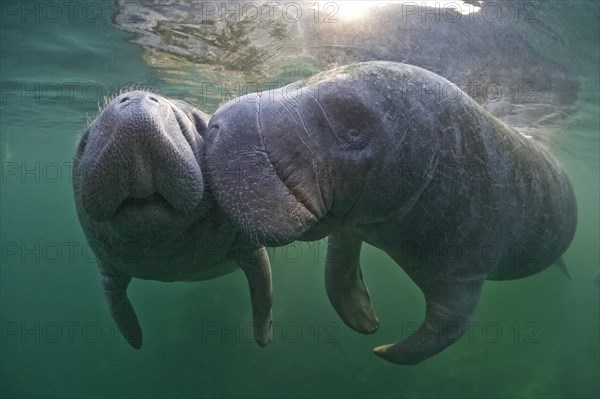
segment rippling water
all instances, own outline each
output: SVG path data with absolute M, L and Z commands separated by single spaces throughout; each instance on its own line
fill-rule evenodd
M 573 1 L 558 14 L 554 8 L 539 10 L 544 22 L 524 34 L 527 45 L 556 66 L 554 74 L 576 81 L 576 91 L 553 126 L 552 150 L 569 171 L 579 203 L 579 224 L 575 239 L 564 257 L 573 278 L 570 282 L 555 268 L 518 281 L 487 283 L 470 334 L 441 354 L 416 367 L 394 366 L 372 356 L 371 347 L 398 340 L 423 319 L 424 302 L 420 291 L 384 253 L 367 246 L 362 251 L 363 272 L 382 325 L 377 335 L 361 336 L 342 324 L 327 300 L 323 282 L 324 242 L 301 244 L 271 250 L 275 292 L 275 341 L 264 350 L 250 341 L 250 307 L 245 279 L 240 272 L 202 283 L 162 283 L 136 280 L 129 289 L 145 332 L 144 348 L 136 352 L 117 336 L 102 297 L 94 257 L 84 239 L 75 214 L 70 179 L 70 165 L 80 133 L 106 97 L 134 84 L 154 89 L 167 96 L 186 99 L 210 113 L 232 94 L 232 86 L 253 83 L 283 84 L 364 55 L 347 49 L 367 45 L 369 58 L 383 53 L 390 59 L 392 41 L 371 44 L 357 31 L 383 23 L 381 19 L 363 20 L 339 16 L 346 33 L 304 33 L 301 50 L 276 51 L 278 59 L 262 54 L 259 68 L 233 62 L 230 66 L 175 55 L 140 39 L 145 36 L 121 30 L 112 21 L 119 21 L 112 2 L 53 2 L 54 10 L 42 2 L 2 2 L 1 48 L 0 151 L 2 166 L 0 225 L 3 262 L 0 271 L 1 326 L 0 397 L 11 397 L 419 397 L 599 397 L 599 290 L 594 280 L 599 268 L 599 93 L 598 2 Z M 287 35 L 268 39 L 252 38 L 268 50 L 279 49 L 299 27 Z M 433 62 L 437 57 L 425 48 L 412 48 L 408 62 Z M 141 12 L 138 3 L 124 4 L 131 16 Z M 450 50 L 445 55 L 451 64 L 461 65 Z M 175 36 L 185 30 L 164 24 Z M 339 49 L 325 53 L 323 43 Z M 300 4 L 309 17 L 310 5 Z M 515 58 L 515 65 L 531 63 Z M 477 63 L 477 52 L 468 61 Z

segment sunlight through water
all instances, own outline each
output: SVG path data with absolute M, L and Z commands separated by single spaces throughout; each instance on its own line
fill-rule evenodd
M 339 1 L 337 2 L 323 1 L 318 2 L 321 10 L 329 12 L 332 19 L 338 18 L 344 21 L 358 19 L 364 16 L 368 10 L 377 7 L 381 7 L 390 4 L 405 4 L 408 10 L 417 7 L 428 7 L 445 11 L 443 12 L 454 10 L 460 14 L 467 15 L 478 11 L 482 8 L 469 2 L 445 0 L 427 0 L 421 1 L 401 0 L 399 1 Z M 484 3 L 480 1 L 475 3 L 481 4 Z

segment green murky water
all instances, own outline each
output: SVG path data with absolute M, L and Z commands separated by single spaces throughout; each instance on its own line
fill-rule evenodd
M 569 171 L 579 203 L 579 224 L 575 239 L 564 257 L 574 279 L 567 281 L 555 267 L 524 280 L 487 283 L 476 313 L 476 322 L 469 334 L 446 351 L 420 365 L 408 368 L 387 363 L 373 356 L 370 348 L 402 338 L 423 320 L 424 302 L 420 291 L 384 253 L 366 246 L 362 255 L 363 272 L 382 325 L 377 335 L 361 336 L 343 325 L 329 304 L 323 284 L 324 242 L 301 244 L 271 250 L 275 292 L 274 342 L 264 349 L 253 344 L 249 327 L 251 311 L 245 279 L 241 271 L 209 282 L 169 284 L 135 280 L 129 290 L 144 329 L 144 348 L 136 352 L 117 336 L 103 300 L 93 255 L 84 238 L 75 214 L 70 178 L 70 162 L 87 119 L 95 114 L 103 98 L 133 83 L 157 89 L 164 95 L 195 100 L 198 107 L 213 112 L 220 99 L 189 92 L 190 83 L 147 63 L 140 46 L 129 42 L 130 35 L 111 25 L 112 2 L 53 2 L 55 9 L 43 8 L 44 2 L 2 2 L 1 51 L 1 222 L 0 317 L 1 321 L 0 396 L 4 398 L 125 397 L 153 398 L 184 397 L 412 397 L 434 398 L 463 397 L 491 398 L 510 397 L 574 398 L 599 396 L 599 289 L 594 281 L 599 265 L 599 153 L 598 6 L 592 27 L 576 18 L 555 17 L 567 34 L 568 52 L 555 55 L 580 81 L 576 110 L 565 123 L 569 133 L 558 137 L 554 151 Z M 315 66 L 301 58 L 284 82 L 314 73 Z M 226 81 L 212 69 L 195 81 L 218 86 Z

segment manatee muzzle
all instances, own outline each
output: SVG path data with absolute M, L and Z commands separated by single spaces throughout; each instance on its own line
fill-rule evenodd
M 99 222 L 108 220 L 120 214 L 126 215 L 138 209 L 145 216 L 155 215 L 160 212 L 173 212 L 179 214 L 188 214 L 198 207 L 203 197 L 204 184 L 199 162 L 199 137 L 190 119 L 170 101 L 152 93 L 136 91 L 124 94 L 114 99 L 90 126 L 85 149 L 79 161 L 78 171 L 81 200 L 84 211 L 91 219 Z
M 228 214 L 250 241 L 264 245 L 284 245 L 289 243 L 313 226 L 321 216 L 319 207 L 305 204 L 303 198 L 316 198 L 313 179 L 298 178 L 299 184 L 291 183 L 291 179 L 282 180 L 280 174 L 300 170 L 292 165 L 288 170 L 277 169 L 273 162 L 273 147 L 278 147 L 275 143 L 270 150 L 265 144 L 265 132 L 275 124 L 283 123 L 293 132 L 293 127 L 288 120 L 282 122 L 269 115 L 260 115 L 267 113 L 264 107 L 262 111 L 258 105 L 261 100 L 257 94 L 252 94 L 233 101 L 224 106 L 211 117 L 207 133 L 206 168 L 208 183 L 220 206 Z M 280 146 L 284 151 L 290 147 Z

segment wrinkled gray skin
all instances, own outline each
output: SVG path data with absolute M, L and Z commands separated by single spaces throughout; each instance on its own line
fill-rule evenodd
M 87 129 L 76 155 L 74 182 L 77 207 L 82 226 L 99 259 L 104 290 L 112 314 L 125 338 L 136 348 L 141 344 L 141 330 L 125 291 L 131 277 L 169 281 L 207 279 L 233 271 L 235 260 L 248 276 L 254 313 L 256 341 L 263 345 L 270 341 L 271 279 L 264 245 L 281 246 L 296 240 L 314 240 L 329 236 L 325 280 L 328 297 L 345 324 L 362 333 L 374 333 L 379 325 L 358 265 L 362 241 L 386 251 L 421 289 L 426 297 L 426 318 L 420 329 L 401 343 L 377 347 L 374 353 L 397 364 L 416 364 L 448 347 L 466 331 L 486 279 L 514 279 L 539 272 L 559 258 L 571 241 L 576 226 L 576 205 L 571 184 L 557 161 L 543 149 L 500 122 L 448 81 L 421 68 L 388 62 L 372 62 L 341 67 L 280 89 L 237 98 L 221 107 L 206 126 L 206 116 L 183 103 L 140 92 L 126 93 L 113 100 Z M 207 242 L 220 251 L 201 251 Z
M 226 219 L 207 188 L 202 174 L 206 127 L 208 116 L 181 101 L 167 99 L 152 93 L 136 91 L 119 95 L 104 108 L 86 130 L 77 149 L 74 166 L 74 188 L 77 212 L 85 234 L 98 259 L 103 290 L 112 316 L 123 335 L 134 348 L 141 348 L 142 332 L 135 313 L 125 291 L 132 277 L 164 281 L 190 281 L 210 279 L 232 272 L 239 266 L 245 273 L 249 282 L 253 307 L 256 342 L 263 346 L 271 341 L 271 277 L 268 257 L 264 248 L 244 240 L 237 228 Z
M 362 334 L 377 331 L 378 324 L 359 265 L 360 246 L 364 241 L 388 253 L 421 289 L 426 299 L 426 319 L 418 330 L 402 342 L 373 349 L 383 359 L 400 364 L 416 364 L 448 347 L 466 331 L 479 299 L 484 281 L 521 278 L 537 273 L 556 261 L 570 244 L 576 227 L 576 204 L 572 186 L 560 165 L 549 153 L 498 120 L 446 79 L 418 67 L 388 62 L 354 64 L 326 72 L 274 91 L 248 95 L 228 102 L 211 117 L 206 138 L 206 178 L 221 210 L 256 244 L 271 246 L 284 245 L 296 240 L 315 240 L 329 236 L 325 281 L 329 300 L 346 324 Z

